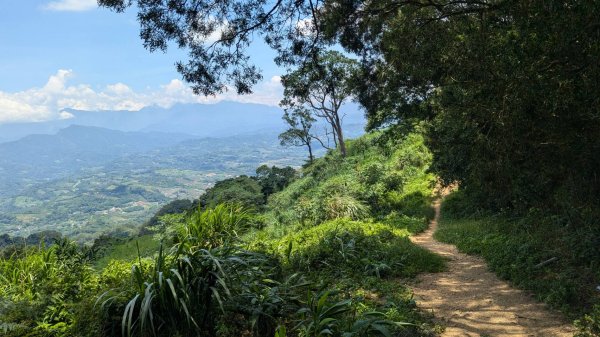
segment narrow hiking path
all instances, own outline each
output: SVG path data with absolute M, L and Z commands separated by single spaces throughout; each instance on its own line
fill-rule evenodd
M 466 336 L 473 337 L 488 336 L 492 337 L 509 336 L 537 336 L 541 337 L 564 336 L 573 336 L 574 330 L 559 313 L 552 312 L 543 304 L 538 302 L 521 290 L 515 289 L 488 270 L 486 263 L 481 258 L 460 253 L 455 246 L 438 242 L 432 238 L 436 229 L 440 214 L 440 200 L 435 202 L 435 217 L 427 231 L 411 238 L 413 242 L 448 259 L 448 270 L 444 272 L 420 275 L 412 287 L 418 305 L 422 310 L 433 313 L 436 321 L 447 327 L 442 336 Z

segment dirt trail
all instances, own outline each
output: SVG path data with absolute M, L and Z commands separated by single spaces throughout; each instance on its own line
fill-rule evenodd
M 522 291 L 513 288 L 489 271 L 483 259 L 458 252 L 455 246 L 435 241 L 432 236 L 436 229 L 440 211 L 440 201 L 435 203 L 436 216 L 427 231 L 410 239 L 415 243 L 449 259 L 447 272 L 420 275 L 412 288 L 418 305 L 423 310 L 434 314 L 436 320 L 447 328 L 441 336 L 491 336 L 537 336 L 541 337 L 564 336 L 573 336 L 574 330 L 561 315 L 552 311 Z

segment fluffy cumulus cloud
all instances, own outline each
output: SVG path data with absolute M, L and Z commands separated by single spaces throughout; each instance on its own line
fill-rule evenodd
M 62 69 L 50 77 L 44 86 L 13 93 L 4 92 L 0 91 L 0 123 L 28 121 L 40 121 L 72 118 L 71 114 L 62 110 L 69 108 L 80 110 L 124 110 L 135 111 L 147 106 L 156 105 L 167 108 L 179 103 L 214 103 L 224 100 L 271 105 L 277 105 L 282 95 L 282 88 L 279 76 L 275 76 L 257 86 L 254 94 L 240 96 L 231 91 L 219 95 L 206 97 L 194 95 L 191 89 L 182 81 L 175 79 L 164 85 L 142 91 L 136 91 L 124 83 L 117 83 L 98 88 L 85 84 L 72 85 L 68 82 L 74 77 L 74 71 Z
M 42 7 L 47 10 L 58 11 L 85 11 L 93 9 L 97 7 L 97 0 L 59 0 L 50 2 Z

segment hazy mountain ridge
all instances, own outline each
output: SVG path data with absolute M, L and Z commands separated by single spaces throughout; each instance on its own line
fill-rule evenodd
M 0 125 L 0 142 L 13 141 L 32 134 L 56 134 L 62 129 L 74 125 L 100 127 L 120 131 L 153 131 L 173 133 L 182 133 L 202 137 L 223 137 L 246 133 L 255 133 L 266 130 L 273 132 L 281 132 L 285 127 L 281 117 L 283 113 L 281 109 L 277 107 L 259 104 L 224 101 L 219 103 L 211 104 L 177 104 L 169 108 L 163 108 L 156 106 L 150 106 L 137 111 L 87 111 L 71 109 L 66 109 L 62 111 L 73 117 L 66 119 L 26 123 L 13 123 Z M 363 115 L 355 104 L 349 104 L 344 108 L 347 112 L 346 124 L 365 124 Z
M 0 181 L 23 179 L 32 180 L 48 180 L 72 174 L 86 167 L 98 166 L 122 156 L 125 156 L 175 144 L 194 137 L 189 135 L 152 132 L 126 132 L 86 126 L 70 126 L 61 130 L 55 135 L 29 135 L 19 140 L 0 144 Z

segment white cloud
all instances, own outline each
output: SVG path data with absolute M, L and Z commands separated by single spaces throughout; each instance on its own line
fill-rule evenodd
M 270 82 L 272 84 L 276 85 L 280 85 L 281 83 L 281 78 L 282 80 L 281 76 L 276 75 L 276 76 L 271 77 Z
M 48 118 L 50 114 L 49 110 L 45 106 L 33 105 L 25 102 L 18 97 L 13 97 L 10 95 L 0 92 L 0 116 L 0 123 L 4 121 L 16 121 L 25 119 L 31 121 L 40 121 Z M 10 113 L 5 113 L 5 111 L 10 111 Z
M 61 111 L 59 114 L 59 119 L 63 120 L 73 118 L 74 116 L 74 115 L 66 111 Z
M 85 11 L 93 9 L 97 7 L 97 0 L 59 0 L 50 2 L 42 7 L 43 9 L 55 11 Z
M 117 84 L 109 85 L 107 87 L 107 91 L 116 95 L 124 95 L 131 94 L 133 93 L 132 89 L 128 86 L 122 83 L 115 83 Z
M 46 84 L 43 89 L 48 92 L 53 93 L 58 93 L 64 90 L 66 82 L 67 82 L 68 78 L 73 76 L 72 70 L 65 70 L 61 69 L 56 74 L 51 76 Z
M 274 76 L 256 86 L 254 94 L 239 96 L 232 90 L 219 95 L 206 97 L 195 95 L 185 83 L 177 79 L 173 79 L 168 83 L 157 88 L 151 88 L 141 91 L 136 91 L 124 83 L 116 83 L 100 88 L 95 88 L 87 84 L 72 85 L 68 82 L 74 77 L 74 71 L 61 69 L 49 78 L 45 85 L 40 88 L 33 88 L 13 93 L 4 92 L 0 91 L 0 123 L 23 121 L 40 121 L 56 119 L 66 119 L 74 117 L 63 109 L 70 108 L 81 110 L 122 110 L 137 111 L 147 106 L 156 105 L 167 108 L 179 103 L 214 103 L 225 100 L 272 105 L 277 105 L 282 95 L 282 88 L 279 76 Z
M 165 92 L 173 94 L 180 93 L 185 93 L 188 88 L 185 85 L 182 81 L 177 79 L 173 79 L 168 84 L 163 86 Z

